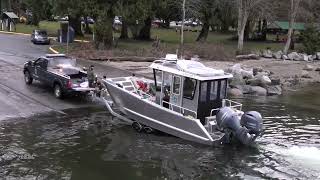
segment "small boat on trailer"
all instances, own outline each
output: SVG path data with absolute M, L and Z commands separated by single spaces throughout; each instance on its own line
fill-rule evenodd
M 133 128 L 140 132 L 144 131 L 148 133 L 157 130 L 183 139 L 208 145 L 214 145 L 233 142 L 234 139 L 246 145 L 252 144 L 262 133 L 262 117 L 258 112 L 252 111 L 244 113 L 242 110 L 242 104 L 226 99 L 228 79 L 232 78 L 231 74 L 226 73 L 222 70 L 216 70 L 205 66 L 200 62 L 188 60 L 179 60 L 176 58 L 167 58 L 154 61 L 149 68 L 153 68 L 154 81 L 146 83 L 136 77 L 122 77 L 105 79 L 104 82 L 112 101 L 104 99 L 108 110 L 115 116 L 132 124 Z M 151 83 L 155 90 L 151 91 L 146 88 Z M 114 106 L 116 107 L 119 113 L 115 111 Z

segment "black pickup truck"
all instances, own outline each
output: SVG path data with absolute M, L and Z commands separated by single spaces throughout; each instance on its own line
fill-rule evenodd
M 25 63 L 23 71 L 25 79 L 25 83 L 29 85 L 32 84 L 33 80 L 37 80 L 43 83 L 48 85 L 54 89 L 54 94 L 56 98 L 63 98 L 66 94 L 83 93 L 88 93 L 94 90 L 94 88 L 89 88 L 88 84 L 87 73 L 76 66 L 76 60 L 70 58 L 63 54 L 49 54 L 32 61 L 29 61 Z

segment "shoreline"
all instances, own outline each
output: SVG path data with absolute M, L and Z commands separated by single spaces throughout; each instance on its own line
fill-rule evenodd
M 236 64 L 241 64 L 242 69 L 249 70 L 255 68 L 260 68 L 265 71 L 269 71 L 271 75 L 270 76 L 271 79 L 280 79 L 280 84 L 282 88 L 284 93 L 288 92 L 297 91 L 303 91 L 304 87 L 315 86 L 320 86 L 320 61 L 311 62 L 297 61 L 286 61 L 280 60 L 263 59 L 259 60 L 254 60 L 232 61 L 200 61 L 205 65 L 212 68 L 218 69 L 222 69 L 226 70 L 230 68 Z M 146 62 L 124 61 L 119 62 L 111 61 L 94 61 L 90 60 L 87 62 L 94 62 L 101 65 L 113 67 L 119 69 L 149 78 L 153 78 L 152 70 L 147 67 L 152 63 L 150 62 Z M 312 70 L 306 70 L 307 66 L 312 68 Z M 318 71 L 314 70 L 318 69 Z M 303 73 L 307 73 L 307 75 Z

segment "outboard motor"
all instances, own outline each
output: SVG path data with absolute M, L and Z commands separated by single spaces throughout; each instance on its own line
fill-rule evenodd
M 232 109 L 232 108 L 228 107 L 224 107 L 219 110 L 216 117 L 217 125 L 218 129 L 223 132 L 225 133 L 225 142 L 228 143 L 230 142 L 232 137 L 234 136 L 241 142 L 246 145 L 248 145 L 252 144 L 259 135 L 261 135 L 262 131 L 262 118 L 260 114 L 260 113 L 253 111 L 247 112 L 242 115 Z

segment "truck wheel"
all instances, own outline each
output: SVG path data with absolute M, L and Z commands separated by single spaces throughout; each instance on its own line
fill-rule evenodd
M 59 84 L 55 84 L 54 89 L 54 94 L 56 98 L 61 99 L 63 98 L 63 94 L 61 86 Z
M 29 71 L 25 71 L 24 74 L 25 83 L 28 85 L 32 84 L 33 80 L 33 79 L 30 74 Z

